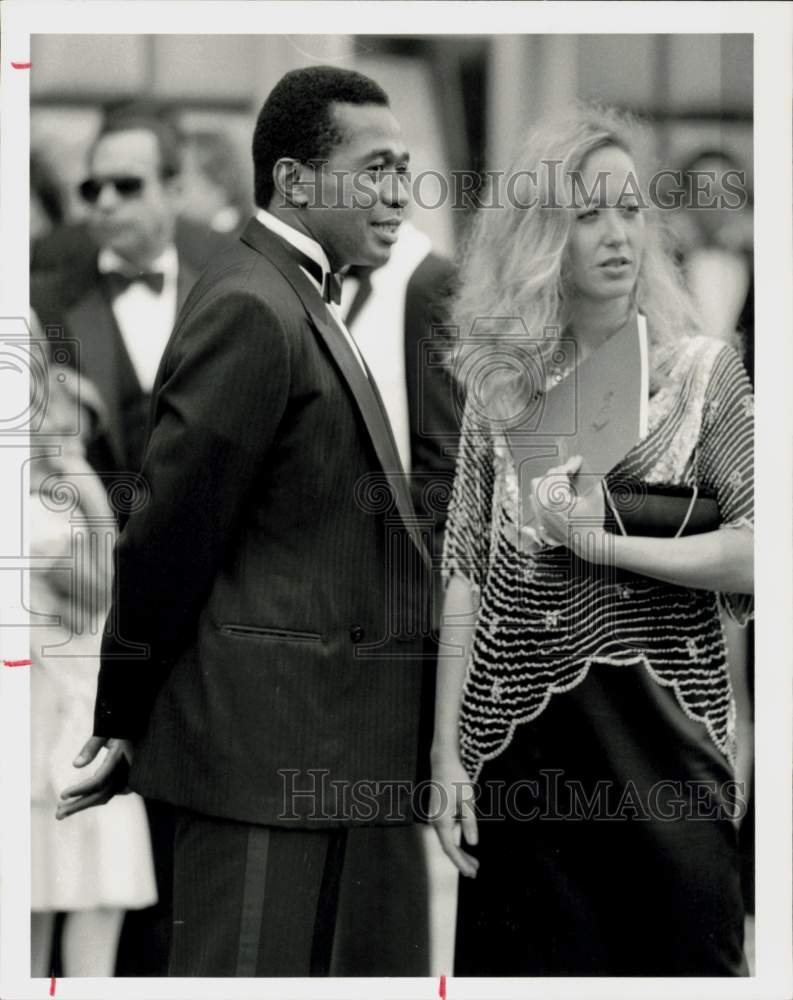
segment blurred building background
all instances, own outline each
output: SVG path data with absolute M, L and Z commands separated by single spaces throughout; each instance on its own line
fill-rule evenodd
M 206 186 L 207 177 L 221 177 L 231 206 L 243 217 L 249 211 L 252 186 L 250 142 L 255 115 L 274 83 L 289 69 L 312 64 L 332 64 L 356 69 L 376 79 L 386 89 L 411 151 L 411 172 L 504 171 L 530 123 L 576 98 L 596 99 L 634 111 L 649 119 L 653 159 L 663 168 L 678 169 L 703 151 L 717 151 L 745 171 L 751 193 L 753 157 L 753 36 L 716 34 L 424 36 L 144 35 L 39 35 L 31 38 L 31 145 L 64 188 L 67 221 L 79 219 L 84 210 L 75 189 L 85 175 L 84 157 L 99 124 L 102 105 L 125 98 L 152 98 L 171 106 L 187 139 L 185 214 L 211 222 L 219 218 L 219 205 Z M 434 847 L 433 972 L 451 970 L 456 880 L 450 864 Z M 454 259 L 467 215 L 427 187 L 422 187 L 426 207 L 411 206 L 413 222 L 430 237 L 436 250 Z M 751 211 L 741 247 L 728 249 L 731 258 L 741 258 L 746 286 L 736 310 L 746 301 L 751 280 Z M 725 261 L 713 258 L 714 239 L 701 237 L 700 246 L 711 253 L 704 260 L 706 282 Z M 745 323 L 751 345 L 751 316 Z
M 31 145 L 47 160 L 67 189 L 69 215 L 78 218 L 82 208 L 73 190 L 83 175 L 83 155 L 98 125 L 100 105 L 126 97 L 152 97 L 173 105 L 185 134 L 225 136 L 237 156 L 243 187 L 250 190 L 250 137 L 256 112 L 274 83 L 288 69 L 322 62 L 352 67 L 372 76 L 386 88 L 412 150 L 412 170 L 505 170 L 512 150 L 530 122 L 577 97 L 598 99 L 642 113 L 652 120 L 656 159 L 674 169 L 701 148 L 722 149 L 746 170 L 750 188 L 752 168 L 752 35 L 634 35 L 363 36 L 209 35 L 36 35 L 31 40 Z M 430 235 L 436 248 L 453 256 L 464 213 L 448 205 L 413 209 L 413 220 Z M 430 181 L 422 189 L 426 206 L 440 200 Z

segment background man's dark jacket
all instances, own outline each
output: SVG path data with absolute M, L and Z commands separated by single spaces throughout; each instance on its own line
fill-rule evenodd
M 42 325 L 60 327 L 73 366 L 98 389 L 105 407 L 103 422 L 89 442 L 87 458 L 99 473 L 136 473 L 141 467 L 151 399 L 140 383 L 112 310 L 112 298 L 107 278 L 97 270 L 98 251 L 93 250 L 89 266 L 81 262 L 78 269 L 68 268 L 34 272 L 31 276 L 31 303 Z M 177 313 L 196 280 L 196 274 L 177 250 L 179 265 L 177 283 Z

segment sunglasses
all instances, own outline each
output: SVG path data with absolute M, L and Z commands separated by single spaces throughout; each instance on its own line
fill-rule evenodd
M 82 199 L 88 204 L 94 205 L 98 200 L 104 187 L 108 184 L 112 185 L 120 198 L 127 199 L 139 196 L 143 190 L 145 183 L 144 178 L 130 175 L 123 175 L 101 179 L 89 177 L 80 184 L 78 190 Z

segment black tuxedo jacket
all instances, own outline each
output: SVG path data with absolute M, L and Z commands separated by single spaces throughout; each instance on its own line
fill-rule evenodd
M 72 363 L 82 375 L 93 383 L 104 403 L 103 423 L 87 446 L 89 460 L 97 471 L 109 473 L 136 472 L 141 465 L 148 415 L 148 396 L 141 386 L 114 316 L 105 279 L 97 270 L 97 252 L 93 251 L 90 270 L 86 268 L 79 281 L 72 272 L 36 272 L 31 277 L 31 303 L 42 325 L 62 328 L 66 351 Z M 180 255 L 177 282 L 177 312 L 181 307 L 196 279 L 195 273 Z M 51 342 L 53 348 L 61 342 L 60 338 Z
M 188 297 L 161 365 L 154 396 L 153 425 L 142 469 L 151 491 L 149 503 L 129 519 L 116 548 L 116 595 L 104 641 L 95 715 L 96 735 L 132 738 L 136 744 L 130 784 L 142 794 L 211 815 L 267 824 L 328 826 L 405 821 L 416 766 L 422 639 L 426 627 L 429 581 L 427 553 L 414 521 L 410 494 L 380 400 L 320 297 L 278 238 L 253 220 L 237 244 L 213 260 Z
M 460 407 L 448 362 L 448 355 L 453 345 L 448 338 L 440 335 L 437 327 L 446 322 L 448 305 L 455 277 L 454 267 L 446 258 L 430 252 L 411 275 L 406 288 L 404 334 L 405 368 L 410 426 L 410 441 L 413 473 L 411 483 L 416 512 L 433 520 L 433 558 L 438 563 L 442 554 L 443 533 L 455 470 L 455 456 L 459 435 Z

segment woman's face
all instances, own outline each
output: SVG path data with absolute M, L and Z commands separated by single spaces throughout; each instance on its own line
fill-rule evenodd
M 625 151 L 615 146 L 605 146 L 594 151 L 584 160 L 580 173 L 580 183 L 574 196 L 574 219 L 568 249 L 571 283 L 579 296 L 602 301 L 627 296 L 633 291 L 640 270 L 645 242 L 645 218 L 640 206 L 636 170 L 633 160 Z

